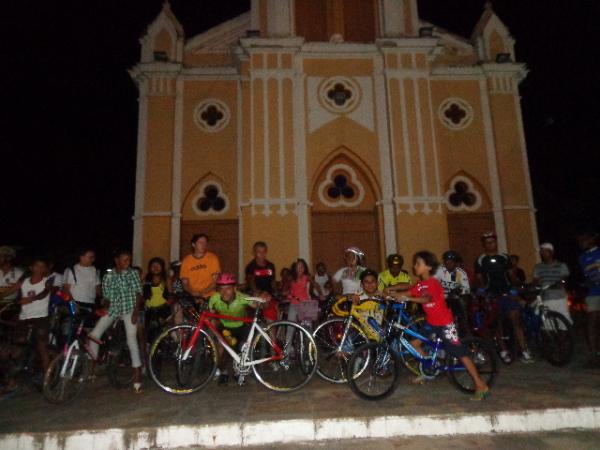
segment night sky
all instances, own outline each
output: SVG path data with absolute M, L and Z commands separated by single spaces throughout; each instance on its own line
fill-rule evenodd
M 2 132 L 0 138 L 4 184 L 1 206 L 0 244 L 18 244 L 30 252 L 52 252 L 63 260 L 77 246 L 87 242 L 97 247 L 104 259 L 115 246 L 131 245 L 137 124 L 137 90 L 126 71 L 139 60 L 139 39 L 161 8 L 162 0 L 66 0 L 59 2 L 23 0 L 4 6 L 0 23 L 4 36 Z M 517 60 L 527 63 L 530 73 L 521 86 L 524 121 L 541 240 L 553 240 L 560 255 L 572 262 L 576 254 L 574 235 L 580 228 L 599 225 L 600 199 L 599 169 L 600 94 L 599 57 L 597 30 L 600 17 L 600 2 L 593 0 L 496 0 L 493 7 L 516 39 Z M 184 27 L 187 38 L 248 10 L 250 1 L 221 0 L 171 0 L 172 8 Z M 421 18 L 468 38 L 482 12 L 484 0 L 419 0 Z

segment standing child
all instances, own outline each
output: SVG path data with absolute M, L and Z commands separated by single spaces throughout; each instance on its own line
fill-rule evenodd
M 422 304 L 426 316 L 426 320 L 435 334 L 443 341 L 446 351 L 453 356 L 459 359 L 475 383 L 475 393 L 472 400 L 482 400 L 490 396 L 490 389 L 480 376 L 474 364 L 468 355 L 467 349 L 460 342 L 452 313 L 446 303 L 443 289 L 440 283 L 434 276 L 439 265 L 437 258 L 432 252 L 422 251 L 415 254 L 413 258 L 414 273 L 421 280 L 408 291 L 409 297 L 393 295 L 398 299 Z M 417 340 L 410 343 L 419 351 L 421 342 Z

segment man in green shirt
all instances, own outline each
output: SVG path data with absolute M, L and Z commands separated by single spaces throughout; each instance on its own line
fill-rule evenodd
M 210 297 L 208 304 L 208 308 L 211 312 L 238 318 L 242 318 L 247 317 L 247 307 L 256 307 L 254 302 L 247 300 L 245 296 L 236 290 L 237 281 L 234 275 L 226 273 L 221 273 L 217 279 L 217 292 Z M 240 347 L 245 342 L 251 327 L 250 323 L 240 321 L 224 319 L 220 319 L 216 324 L 232 348 Z M 229 354 L 225 352 L 223 346 L 218 346 L 217 349 L 219 356 L 219 384 L 228 384 L 229 378 L 227 367 L 231 361 Z

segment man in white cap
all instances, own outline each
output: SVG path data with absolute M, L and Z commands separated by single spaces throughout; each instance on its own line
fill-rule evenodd
M 567 295 L 564 285 L 564 281 L 569 277 L 570 273 L 566 264 L 555 259 L 554 252 L 554 246 L 550 243 L 545 242 L 540 245 L 540 254 L 542 262 L 535 265 L 533 272 L 534 283 L 543 286 L 552 286 L 544 292 L 543 301 L 548 308 L 557 312 L 563 315 L 572 323 L 568 308 Z
M 6 246 L 0 246 L 0 301 L 11 301 L 17 298 L 17 291 L 11 288 L 23 277 L 24 273 L 22 269 L 14 266 L 14 260 L 16 256 L 16 252 L 12 247 Z M 9 290 L 15 291 L 8 295 L 3 296 L 3 293 Z

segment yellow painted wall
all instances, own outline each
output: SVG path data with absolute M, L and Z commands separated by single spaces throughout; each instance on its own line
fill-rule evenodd
M 284 267 L 288 267 L 298 256 L 298 230 L 297 217 L 294 213 L 289 213 L 283 216 L 277 214 L 273 214 L 267 217 L 261 214 L 252 215 L 250 207 L 242 207 L 243 236 L 244 242 L 243 247 L 242 258 L 245 264 L 252 259 L 252 246 L 255 241 L 265 241 L 270 248 L 268 257 L 276 266 L 278 272 Z
M 173 142 L 174 142 L 174 98 L 169 96 L 148 96 L 148 137 L 146 159 L 146 178 L 144 207 L 146 212 L 162 212 L 171 210 Z
M 143 249 L 143 264 L 142 268 L 145 273 L 147 266 L 147 262 L 153 257 L 157 256 L 162 258 L 166 261 L 170 261 L 170 217 L 145 217 L 143 227 L 143 240 L 144 244 Z

